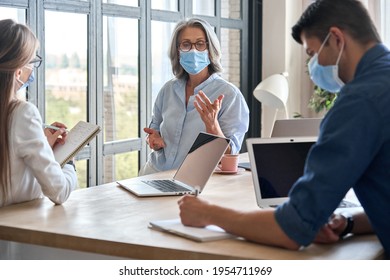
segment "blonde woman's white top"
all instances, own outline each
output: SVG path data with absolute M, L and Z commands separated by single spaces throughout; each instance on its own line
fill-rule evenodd
M 9 131 L 11 172 L 11 182 L 9 194 L 6 204 L 13 204 L 28 201 L 46 196 L 56 204 L 61 204 L 67 200 L 70 194 L 77 186 L 77 175 L 72 165 L 67 164 L 62 168 L 55 160 L 52 149 L 49 144 L 42 128 L 42 120 L 38 110 L 33 104 L 26 102 L 21 102 L 14 110 Z

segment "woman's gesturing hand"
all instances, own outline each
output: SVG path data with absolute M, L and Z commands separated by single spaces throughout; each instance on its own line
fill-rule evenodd
M 220 95 L 217 99 L 212 102 L 210 100 L 203 91 L 199 91 L 199 93 L 195 96 L 196 100 L 195 99 L 194 105 L 200 115 L 201 119 L 205 124 L 207 132 L 212 132 L 217 135 L 220 129 L 218 121 L 218 114 L 221 108 L 222 101 L 225 95 Z
M 148 135 L 146 139 L 146 141 L 151 149 L 156 150 L 156 151 L 161 149 L 165 147 L 165 143 L 161 136 L 159 132 L 153 129 L 145 127 L 144 130 Z

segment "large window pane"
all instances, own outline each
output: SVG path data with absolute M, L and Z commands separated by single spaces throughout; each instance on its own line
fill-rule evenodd
M 152 86 L 152 95 L 153 105 L 158 93 L 161 88 L 166 82 L 174 77 L 172 71 L 171 63 L 168 54 L 168 52 L 170 45 L 172 33 L 176 23 L 171 23 L 155 21 L 152 21 Z
M 196 14 L 201 15 L 214 16 L 215 14 L 215 6 L 214 1 L 208 0 L 193 0 L 193 13 Z
M 114 4 L 122 5 L 127 6 L 138 6 L 138 0 L 103 0 L 103 3 Z M 94 1 L 96 0 L 92 0 Z M 143 1 L 145 0 L 141 0 Z
M 229 29 L 221 28 L 221 37 L 222 59 L 222 64 L 224 71 L 222 75 L 224 78 L 240 88 L 241 81 L 240 80 L 240 72 L 241 64 L 240 66 L 241 52 L 241 31 L 237 29 Z
M 25 24 L 26 20 L 26 10 L 24 9 L 10 8 L 4 7 L 0 7 L 0 19 L 12 19 L 19 23 L 21 23 Z
M 105 142 L 138 137 L 138 59 L 138 20 L 132 19 L 113 17 L 104 17 L 103 28 L 103 47 L 104 55 L 103 59 L 104 71 L 104 130 Z
M 45 11 L 45 45 L 46 55 L 44 59 L 45 67 L 45 80 L 46 122 L 51 123 L 55 121 L 59 121 L 64 123 L 71 128 L 80 120 L 87 121 L 87 40 L 88 36 L 87 27 L 87 16 L 82 14 L 67 13 L 61 12 Z M 81 187 L 86 186 L 86 178 L 81 174 L 86 174 L 86 165 L 81 165 L 78 167 L 79 179 L 79 184 Z
M 221 3 L 221 16 L 225 18 L 240 19 L 241 17 L 241 0 L 222 0 Z
M 178 11 L 178 0 L 151 0 L 152 8 L 152 9 L 165 10 L 174 11 Z
M 139 112 L 138 79 L 138 19 L 133 19 L 105 16 L 103 20 L 103 44 L 104 94 L 103 98 L 104 108 L 104 137 L 105 143 L 108 142 L 139 137 Z M 123 156 L 105 157 L 105 165 L 104 178 L 105 182 L 117 180 L 116 175 L 123 166 L 126 166 L 127 170 L 138 170 L 138 154 L 131 153 L 132 161 L 137 163 L 133 166 L 131 165 L 128 158 Z

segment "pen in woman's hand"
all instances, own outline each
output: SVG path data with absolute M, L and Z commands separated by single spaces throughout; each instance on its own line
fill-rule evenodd
M 58 130 L 62 128 L 54 126 L 53 125 L 43 124 L 44 129 L 45 128 L 53 129 L 54 130 Z M 68 134 L 69 130 L 66 129 L 65 130 Z

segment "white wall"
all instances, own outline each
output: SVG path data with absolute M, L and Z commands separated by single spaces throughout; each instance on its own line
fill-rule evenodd
M 289 73 L 289 83 L 290 93 L 287 106 L 290 119 L 296 111 L 304 117 L 321 117 L 308 108 L 308 103 L 314 86 L 306 72 L 306 62 L 307 56 L 302 46 L 295 42 L 291 36 L 291 29 L 306 8 L 313 0 L 263 0 L 263 54 L 262 79 L 276 73 L 280 73 L 285 71 Z M 380 4 L 381 0 L 361 0 L 368 9 L 372 18 L 373 18 L 379 32 L 381 31 L 381 17 Z M 262 123 L 262 136 L 267 138 L 270 134 L 275 111 L 263 106 Z M 275 118 L 284 118 L 284 115 L 279 112 Z
M 301 45 L 295 42 L 291 35 L 291 29 L 301 15 L 307 0 L 263 0 L 263 54 L 262 79 L 276 73 L 280 73 L 285 71 L 289 73 L 289 86 L 290 92 L 287 106 L 290 119 L 295 113 L 299 113 L 306 117 L 312 117 L 311 113 L 307 108 L 308 101 L 312 91 L 312 85 L 308 76 L 305 72 L 306 71 L 305 64 L 306 56 Z M 275 111 L 263 106 L 262 125 L 262 136 L 266 137 L 270 135 Z M 284 118 L 284 114 L 279 112 L 276 118 Z

